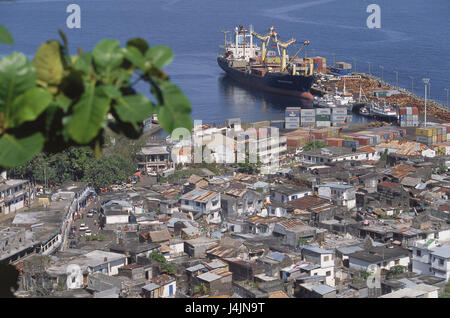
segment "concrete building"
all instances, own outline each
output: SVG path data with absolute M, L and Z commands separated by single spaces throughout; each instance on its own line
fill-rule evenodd
M 450 278 L 450 245 L 439 243 L 437 240 L 432 239 L 428 240 L 419 240 L 413 245 L 412 262 L 412 270 L 416 273 L 428 275 L 432 275 L 443 278 L 448 282 Z
M 311 164 L 324 163 L 324 164 L 329 163 L 341 161 L 346 161 L 357 160 L 355 161 L 369 160 L 369 155 L 372 156 L 369 152 L 358 150 L 352 151 L 352 148 L 340 147 L 328 147 L 324 148 L 302 152 L 300 155 L 300 161 L 302 162 Z
M 31 200 L 35 198 L 35 193 L 34 189 L 31 184 L 28 180 L 9 179 L 5 179 L 2 177 L 0 177 L 0 219 L 4 216 L 17 211 L 29 205 Z
M 194 190 L 185 194 L 181 197 L 179 201 L 180 203 L 179 210 L 189 214 L 191 218 L 195 220 L 201 217 L 205 217 L 209 222 L 214 223 L 219 223 L 221 220 L 220 212 L 221 210 L 221 194 L 218 192 L 198 188 Z
M 318 185 L 318 195 L 319 197 L 331 200 L 335 205 L 342 206 L 349 210 L 350 210 L 356 207 L 356 190 L 354 186 L 342 184 L 326 183 L 328 184 Z
M 309 189 L 294 185 L 290 184 L 278 184 L 271 187 L 270 192 L 270 198 L 272 202 L 286 203 L 306 196 L 312 195 L 312 191 Z

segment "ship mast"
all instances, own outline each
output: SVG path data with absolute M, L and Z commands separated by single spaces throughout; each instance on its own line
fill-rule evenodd
M 224 34 L 225 39 L 224 40 L 224 45 L 226 48 L 227 42 L 227 33 L 231 32 L 227 30 L 222 30 L 222 31 Z

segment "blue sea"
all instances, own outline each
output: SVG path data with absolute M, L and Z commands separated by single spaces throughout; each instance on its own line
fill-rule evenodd
M 190 100 L 193 108 L 192 118 L 210 122 L 222 123 L 227 118 L 241 117 L 243 121 L 254 121 L 283 118 L 285 106 L 298 106 L 297 100 L 259 92 L 242 87 L 226 77 L 216 62 L 218 47 L 224 40 L 223 30 L 233 30 L 234 26 L 252 24 L 256 32 L 265 34 L 269 26 L 275 26 L 282 41 L 295 37 L 298 41 L 311 40 L 306 54 L 326 57 L 330 65 L 334 59 L 356 64 L 357 71 L 367 72 L 371 62 L 371 73 L 381 77 L 380 65 L 384 67 L 384 80 L 395 84 L 395 71 L 399 72 L 399 83 L 401 87 L 412 89 L 410 76 L 414 78 L 414 92 L 424 96 L 423 77 L 431 78 L 431 98 L 446 104 L 446 93 L 444 88 L 450 88 L 450 62 L 448 54 L 450 50 L 450 0 L 283 0 L 279 1 L 259 0 L 238 1 L 182 0 L 18 0 L 14 1 L 0 0 L 0 23 L 10 30 L 17 42 L 12 46 L 0 45 L 0 56 L 8 54 L 14 50 L 22 52 L 32 58 L 40 44 L 47 40 L 58 38 L 57 29 L 63 29 L 68 36 L 71 53 L 75 54 L 78 47 L 90 51 L 100 39 L 116 38 L 124 45 L 129 38 L 142 37 L 152 45 L 168 45 L 174 50 L 174 60 L 166 69 L 171 78 L 182 90 Z M 81 7 L 81 29 L 68 29 L 66 25 L 66 7 L 73 2 Z M 369 29 L 365 23 L 369 15 L 365 10 L 370 3 L 377 3 L 381 9 L 381 29 Z

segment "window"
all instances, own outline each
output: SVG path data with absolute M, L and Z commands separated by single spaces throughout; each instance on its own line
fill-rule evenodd
M 416 252 L 416 255 L 420 257 L 421 255 L 422 257 L 421 253 L 420 249 L 419 251 L 418 249 Z
M 329 260 L 329 256 L 324 256 L 324 262 L 328 261 Z
M 440 266 L 444 265 L 444 260 L 443 259 L 439 259 L 439 265 L 442 265 Z
M 329 276 L 331 276 L 331 271 L 327 271 L 326 274 L 327 278 Z
M 395 265 L 399 265 L 400 261 L 398 258 L 396 261 L 395 259 Z

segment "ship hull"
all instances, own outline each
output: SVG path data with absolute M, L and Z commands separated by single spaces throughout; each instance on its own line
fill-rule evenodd
M 314 82 L 314 78 L 311 76 L 295 76 L 287 74 L 267 73 L 263 76 L 259 76 L 247 73 L 241 70 L 229 67 L 226 59 L 218 57 L 218 64 L 231 78 L 245 85 L 258 89 L 277 94 L 300 97 L 311 101 L 313 98 L 309 91 Z

